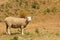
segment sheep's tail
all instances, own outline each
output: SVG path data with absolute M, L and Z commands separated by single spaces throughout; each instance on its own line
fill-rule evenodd
M 3 20 L 1 21 L 0 22 L 3 22 L 8 28 L 8 25 L 6 21 Z
M 8 27 L 8 25 L 6 21 L 4 21 L 5 25 L 6 25 L 6 30 Z

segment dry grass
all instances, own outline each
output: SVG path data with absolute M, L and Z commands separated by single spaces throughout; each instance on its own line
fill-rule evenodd
M 25 18 L 27 17 L 28 13 L 25 11 L 20 11 L 22 12 L 18 13 L 18 17 Z
M 11 29 L 11 32 L 14 34 L 12 35 L 7 35 L 5 34 L 6 28 L 5 30 L 6 27 L 4 23 L 2 21 L 0 24 L 0 40 L 16 40 L 13 38 L 17 36 L 18 38 L 18 40 L 60 40 L 60 7 L 59 3 L 60 5 L 60 0 L 8 0 L 8 1 L 3 3 L 3 4 L 0 5 L 0 21 L 3 20 L 8 16 L 22 17 L 25 18 L 25 17 L 30 15 L 33 16 L 32 20 L 27 26 L 25 29 L 25 35 L 21 36 L 19 33 L 18 29 Z M 16 33 L 18 34 L 15 34 Z

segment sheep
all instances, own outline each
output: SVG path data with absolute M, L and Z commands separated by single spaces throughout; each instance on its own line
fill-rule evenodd
M 24 29 L 31 20 L 31 17 L 29 16 L 25 18 L 23 18 L 11 17 L 7 17 L 5 18 L 6 28 L 6 33 L 10 35 L 11 33 L 10 32 L 10 28 L 15 27 L 13 28 L 17 27 L 15 28 L 21 28 L 21 35 L 24 35 L 23 31 L 24 31 L 23 27 Z

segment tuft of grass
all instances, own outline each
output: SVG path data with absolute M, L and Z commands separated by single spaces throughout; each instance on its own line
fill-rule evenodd
M 34 1 L 32 4 L 32 8 L 37 9 L 39 9 L 39 4 L 38 3 Z
M 20 11 L 22 12 L 18 13 L 18 17 L 25 18 L 27 16 L 27 12 L 25 11 Z
M 33 35 L 33 33 L 25 31 L 24 30 L 24 35 L 30 37 L 34 36 Z
M 16 2 L 19 2 L 19 0 L 16 0 Z
M 60 36 L 60 33 L 58 32 L 54 35 L 59 36 Z
M 11 39 L 9 40 L 18 40 L 18 37 L 16 36 Z
M 18 5 L 18 6 L 22 7 L 21 6 L 23 2 L 22 0 L 15 0 L 15 1 Z
M 1 5 L 0 6 L 2 8 L 4 8 L 4 4 L 3 4 Z
M 39 31 L 37 27 L 35 30 L 35 33 L 39 34 Z
M 55 13 L 57 11 L 56 7 L 53 7 L 51 11 L 51 12 Z
M 29 35 L 31 34 L 28 32 L 24 34 Z
M 50 13 L 52 11 L 48 8 L 47 8 L 42 12 L 45 14 Z
M 26 16 L 26 14 L 24 13 L 20 13 L 20 17 L 22 18 L 25 18 Z
M 5 8 L 9 9 L 7 8 L 12 8 L 11 4 L 10 3 L 7 3 L 5 4 Z
M 29 35 L 28 36 L 32 34 L 29 32 L 25 32 L 25 35 Z
M 24 4 L 24 8 L 27 9 L 29 4 L 28 5 L 28 1 L 25 1 Z
M 42 4 L 46 4 L 46 2 L 44 1 L 42 1 Z

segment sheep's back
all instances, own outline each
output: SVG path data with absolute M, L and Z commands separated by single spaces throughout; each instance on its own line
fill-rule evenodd
M 26 20 L 27 19 L 21 18 L 12 17 L 8 17 L 4 20 L 7 21 L 8 24 L 20 25 L 25 25 L 26 23 L 25 24 Z

